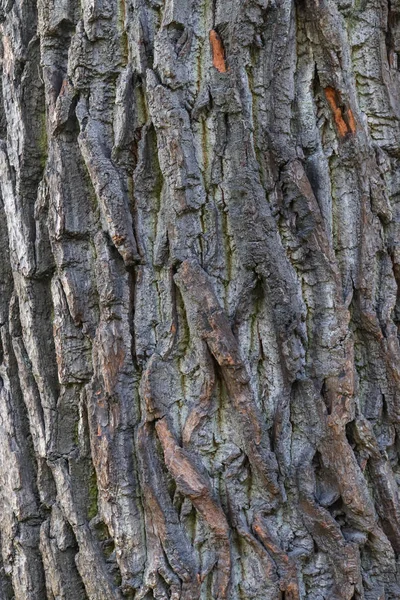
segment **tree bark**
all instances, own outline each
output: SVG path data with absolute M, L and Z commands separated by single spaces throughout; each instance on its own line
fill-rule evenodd
M 3 0 L 0 4 L 2 90 L 0 96 L 0 600 L 151 600 L 354 600 L 399 600 L 400 511 L 398 489 L 400 481 L 400 70 L 400 0 L 61 0 Z

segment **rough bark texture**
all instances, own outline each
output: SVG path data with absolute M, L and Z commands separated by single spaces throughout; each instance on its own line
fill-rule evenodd
M 398 559 L 400 551 L 400 345 L 400 0 L 80 0 L 2 0 L 0 4 L 2 73 L 0 128 L 0 479 L 0 600 L 107 600 L 123 598 L 189 600 L 392 600 L 400 598 Z

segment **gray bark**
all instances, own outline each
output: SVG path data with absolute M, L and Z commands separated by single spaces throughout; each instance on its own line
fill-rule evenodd
M 233 600 L 392 600 L 400 598 L 398 559 L 400 551 L 400 353 L 399 338 L 400 312 L 400 0 L 387 0 L 57 0 L 2 0 L 0 4 L 1 52 L 0 137 L 0 600 L 108 600 L 112 599 Z

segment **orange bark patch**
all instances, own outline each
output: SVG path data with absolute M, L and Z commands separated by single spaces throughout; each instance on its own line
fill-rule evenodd
M 220 72 L 226 72 L 225 55 L 223 45 L 221 39 L 218 34 L 215 30 L 211 30 L 209 36 L 212 50 L 213 60 L 213 66 Z
M 112 239 L 116 246 L 123 244 L 126 240 L 126 237 L 122 235 L 121 235 L 116 234 L 112 236 Z
M 337 104 L 337 96 L 336 91 L 332 88 L 325 88 L 325 94 L 332 111 L 337 128 L 339 132 L 340 136 L 344 137 L 347 132 L 347 126 L 343 118 L 341 108 Z
M 355 133 L 356 129 L 356 123 L 352 112 L 350 108 L 349 108 L 347 112 L 348 121 L 349 127 L 352 133 Z
M 324 89 L 325 95 L 332 111 L 337 128 L 340 136 L 343 137 L 350 133 L 355 133 L 356 129 L 356 123 L 352 112 L 350 108 L 344 114 L 343 109 L 340 105 L 340 94 L 333 87 L 328 87 Z

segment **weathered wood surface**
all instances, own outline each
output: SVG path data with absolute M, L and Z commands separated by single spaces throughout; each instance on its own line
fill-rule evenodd
M 400 550 L 400 344 L 400 0 L 43 0 L 1 0 L 0 7 L 2 89 L 0 107 L 0 600 L 47 600 L 177 599 L 186 600 L 399 600 L 398 557 Z

